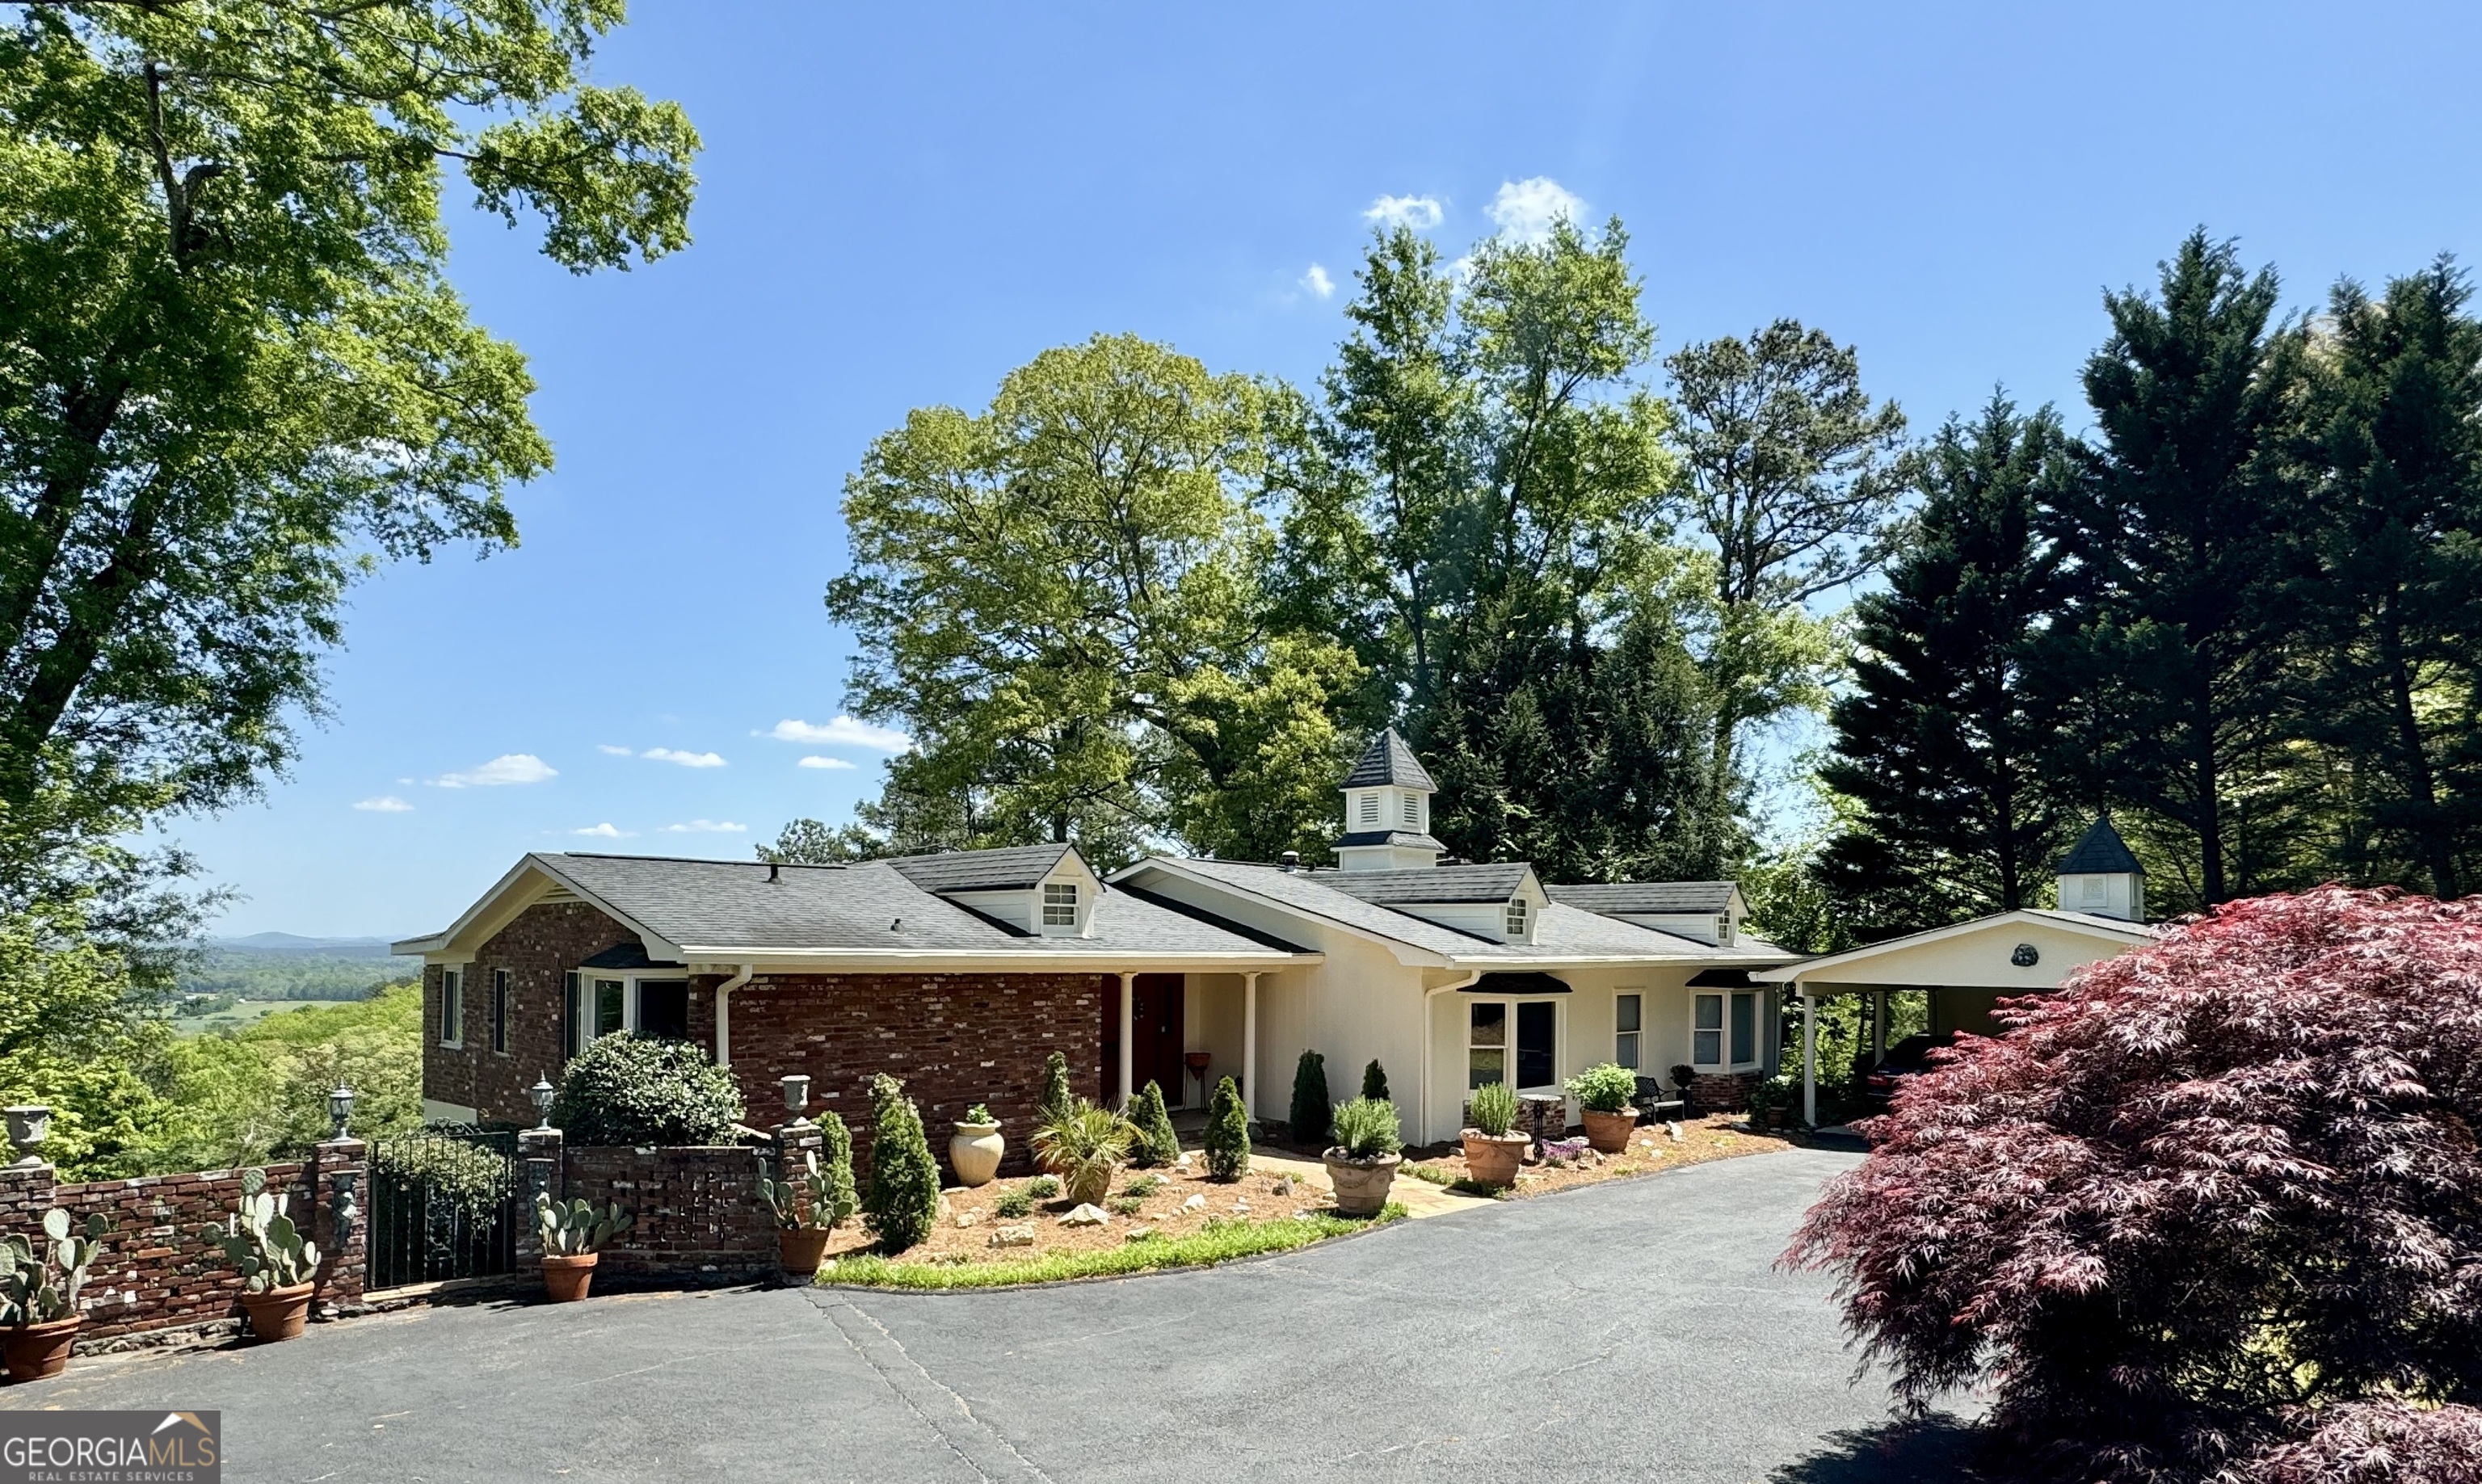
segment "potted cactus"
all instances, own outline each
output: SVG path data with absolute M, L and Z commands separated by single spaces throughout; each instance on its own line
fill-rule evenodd
M 1005 1141 L 1000 1132 L 1000 1121 L 990 1114 L 988 1104 L 974 1103 L 964 1118 L 954 1123 L 950 1149 L 951 1164 L 961 1184 L 969 1188 L 985 1185 L 994 1178 L 1005 1152 Z
M 206 1225 L 198 1231 L 199 1239 L 221 1248 L 243 1279 L 242 1305 L 249 1316 L 251 1333 L 260 1341 L 278 1341 L 299 1337 L 304 1328 L 320 1254 L 287 1214 L 288 1197 L 268 1189 L 264 1171 L 256 1168 L 242 1171 L 240 1201 L 224 1226 Z
M 602 1245 L 634 1224 L 634 1215 L 614 1204 L 599 1208 L 583 1199 L 564 1203 L 555 1201 L 548 1193 L 538 1193 L 536 1205 L 542 1248 L 541 1263 L 548 1300 L 555 1303 L 578 1301 L 587 1296 Z
M 1527 1134 L 1511 1132 L 1517 1119 L 1518 1101 L 1515 1093 L 1505 1082 L 1492 1082 L 1472 1091 L 1468 1112 L 1473 1124 L 1460 1133 L 1469 1179 L 1479 1184 L 1500 1186 L 1514 1184 L 1520 1161 L 1530 1142 Z
M 1335 1197 L 1337 1214 L 1349 1216 L 1377 1216 L 1384 1208 L 1397 1169 L 1401 1163 L 1399 1121 L 1392 1101 L 1360 1098 L 1334 1106 L 1329 1122 L 1335 1142 L 1322 1155 Z
M 761 1179 L 758 1191 L 778 1223 L 781 1267 L 789 1275 L 798 1275 L 805 1281 L 814 1277 L 836 1227 L 853 1216 L 858 1208 L 858 1197 L 852 1172 L 850 1136 L 840 1119 L 832 1112 L 824 1116 L 822 1126 L 830 1158 L 823 1166 L 815 1151 L 805 1151 L 805 1170 L 799 1176 L 780 1180 Z
M 1605 1154 L 1624 1153 L 1637 1123 L 1638 1109 L 1632 1104 L 1636 1090 L 1635 1073 L 1608 1062 L 1589 1069 L 1565 1083 L 1566 1092 L 1579 1100 L 1587 1138 L 1593 1150 Z
M 81 1232 L 75 1230 L 68 1212 L 56 1208 L 44 1212 L 40 1227 L 49 1248 L 40 1250 L 25 1236 L 13 1234 L 0 1240 L 0 1346 L 11 1382 L 26 1382 L 59 1374 L 65 1367 L 84 1316 L 77 1304 L 89 1268 L 100 1250 L 100 1239 L 109 1229 L 102 1215 L 90 1213 Z

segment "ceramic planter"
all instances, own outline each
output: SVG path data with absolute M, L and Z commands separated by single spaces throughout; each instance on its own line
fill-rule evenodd
M 998 1124 L 977 1124 L 959 1122 L 953 1125 L 954 1129 L 949 1150 L 951 1163 L 960 1184 L 969 1188 L 985 1185 L 994 1179 L 1005 1151 L 1005 1142 Z
M 1065 1193 L 1072 1203 L 1099 1205 L 1107 1198 L 1112 1181 L 1120 1172 L 1119 1164 L 1104 1164 L 1092 1171 L 1081 1180 L 1064 1177 Z
M 1637 1124 L 1638 1110 L 1631 1107 L 1610 1112 L 1585 1109 L 1580 1117 L 1591 1148 L 1600 1153 L 1611 1154 L 1624 1152 Z
M 82 1325 L 82 1314 L 59 1320 L 15 1326 L 0 1331 L 0 1353 L 4 1353 L 7 1375 L 12 1383 L 22 1383 L 56 1376 L 64 1370 L 70 1356 L 75 1336 Z
M 779 1261 L 785 1274 L 806 1282 L 816 1275 L 832 1233 L 830 1230 L 807 1228 L 779 1230 Z
M 1353 1158 L 1338 1148 L 1329 1150 L 1321 1156 L 1334 1191 L 1337 1214 L 1349 1216 L 1376 1216 L 1383 1210 L 1402 1157 L 1394 1153 L 1367 1158 Z
M 1462 1142 L 1469 1179 L 1480 1184 L 1501 1186 L 1514 1185 L 1520 1162 L 1531 1142 L 1529 1136 L 1516 1132 L 1498 1136 L 1490 1135 L 1471 1128 L 1462 1131 Z
M 579 1255 L 545 1254 L 541 1260 L 547 1299 L 554 1303 L 576 1302 L 588 1296 L 594 1272 L 599 1259 L 598 1252 Z
M 257 1292 L 243 1292 L 241 1302 L 249 1317 L 252 1336 L 260 1342 L 274 1342 L 299 1338 L 304 1331 L 313 1284 L 306 1283 Z

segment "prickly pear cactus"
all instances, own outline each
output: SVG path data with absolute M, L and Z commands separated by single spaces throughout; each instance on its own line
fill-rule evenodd
M 634 1215 L 614 1203 L 600 1209 L 582 1199 L 565 1203 L 556 1201 L 546 1192 L 537 1195 L 537 1213 L 544 1252 L 549 1255 L 581 1256 L 597 1252 L 613 1237 L 634 1226 Z
M 81 1229 L 66 1210 L 55 1208 L 45 1212 L 40 1223 L 46 1245 L 40 1247 L 28 1237 L 14 1234 L 0 1239 L 0 1326 L 53 1322 L 73 1316 L 88 1270 L 101 1251 L 101 1238 L 110 1229 L 100 1214 L 90 1214 Z
M 805 1172 L 795 1178 L 782 1180 L 760 1179 L 759 1193 L 782 1230 L 832 1230 L 853 1216 L 858 1205 L 847 1166 L 840 1180 L 836 1166 L 822 1166 L 815 1151 L 805 1151 Z
M 260 1293 L 311 1282 L 321 1259 L 317 1247 L 299 1230 L 286 1212 L 288 1198 L 280 1192 L 269 1192 L 263 1170 L 244 1170 L 235 1214 L 222 1228 L 210 1224 L 199 1229 L 199 1238 L 221 1248 L 243 1279 L 246 1292 Z

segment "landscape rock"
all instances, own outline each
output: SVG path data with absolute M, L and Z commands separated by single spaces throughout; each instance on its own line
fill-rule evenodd
M 958 1215 L 955 1220 L 956 1228 L 963 1229 L 973 1227 L 981 1221 L 983 1213 L 975 1210 L 967 1210 Z
M 1202 1209 L 1206 1204 L 1205 1196 L 1199 1194 L 1193 1194 L 1182 1203 L 1181 1210 L 1185 1212 Z
M 1062 1226 L 1081 1227 L 1102 1226 L 1108 1223 L 1109 1217 L 1105 1211 L 1089 1202 L 1077 1206 L 1058 1219 Z
M 990 1236 L 988 1245 L 994 1248 L 1013 1247 L 1029 1247 L 1035 1244 L 1036 1234 L 1032 1225 L 1005 1225 L 997 1228 Z

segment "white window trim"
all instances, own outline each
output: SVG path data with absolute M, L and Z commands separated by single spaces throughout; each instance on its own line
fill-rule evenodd
M 1044 882 L 1040 888 L 1038 907 L 1040 927 L 1044 931 L 1065 930 L 1073 932 L 1078 929 L 1085 902 L 1085 894 L 1077 882 Z M 1066 905 L 1067 920 L 1055 920 L 1053 914 L 1055 908 Z M 1066 903 L 1055 901 L 1053 893 L 1057 891 L 1068 892 Z
M 1522 895 L 1510 898 L 1504 911 L 1503 927 L 1506 940 L 1513 942 L 1524 942 L 1529 941 L 1531 924 L 1531 904 Z
M 1695 993 L 1692 996 L 1690 1037 L 1690 1065 L 1700 1070 L 1730 1074 L 1759 1069 L 1764 1059 L 1765 1020 L 1762 1005 L 1757 1002 L 1758 991 L 1731 990 Z M 1753 1057 L 1746 1061 L 1730 1061 L 1732 1001 L 1746 995 L 1752 1002 L 1753 1028 L 1752 1043 Z M 1710 999 L 1719 1001 L 1720 1019 L 1716 1029 L 1718 1061 L 1701 1062 L 1697 1054 L 1697 1038 L 1702 1031 L 1697 1020 L 1698 1003 Z
M 678 969 L 599 970 L 580 968 L 572 971 L 578 980 L 577 1007 L 583 1012 L 573 1033 L 576 1038 L 570 1056 L 581 1052 L 605 1034 L 638 1034 L 641 1022 L 639 994 L 642 983 L 691 983 L 695 999 L 695 979 Z M 594 1022 L 598 982 L 617 982 L 622 990 L 622 1023 L 617 1032 L 599 1032 Z
M 1548 1002 L 1553 1008 L 1552 1081 L 1535 1085 L 1509 1084 L 1517 1094 L 1560 1092 L 1564 1090 L 1560 1069 L 1566 1065 L 1565 1047 L 1568 1030 L 1565 995 L 1545 995 L 1515 998 L 1479 997 L 1466 1000 L 1464 1018 L 1467 1057 L 1465 1067 L 1466 1081 L 1471 1082 L 1471 1051 L 1484 1047 L 1473 1042 L 1473 1007 L 1494 1003 L 1504 1009 L 1505 1041 L 1501 1047 L 1504 1077 L 1515 1075 L 1518 1060 L 1518 1005 Z
M 443 1048 L 462 1049 L 464 1046 L 465 1009 L 463 993 L 466 966 L 442 967 L 441 990 L 441 1011 L 438 1045 Z M 455 1013 L 453 1017 L 449 1013 L 453 1006 Z

